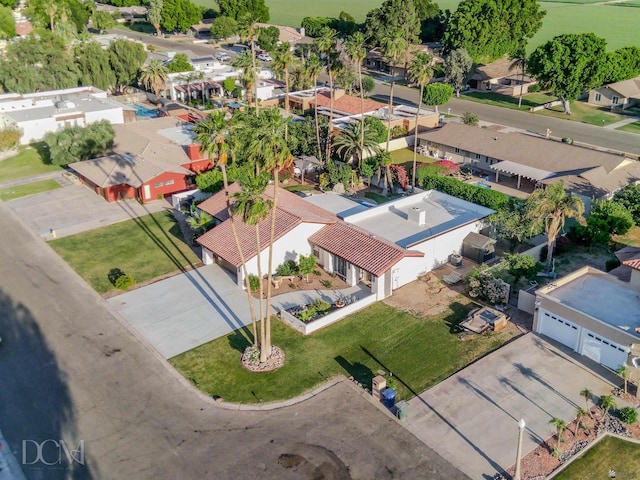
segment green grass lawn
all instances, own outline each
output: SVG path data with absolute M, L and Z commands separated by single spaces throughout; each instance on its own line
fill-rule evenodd
M 295 192 L 316 190 L 314 189 L 316 189 L 314 185 L 305 184 L 303 185 L 294 185 L 286 187 L 285 188 L 287 191 L 295 193 Z
M 412 147 L 410 148 L 405 148 L 393 151 L 391 153 L 393 164 L 396 164 L 404 166 L 408 173 L 412 169 L 413 163 L 413 151 Z M 418 163 L 433 163 L 437 161 L 437 160 L 431 157 L 425 156 L 418 154 L 416 158 Z
M 632 133 L 640 134 L 640 121 L 622 126 L 617 129 L 618 130 L 624 131 Z
M 18 198 L 25 196 L 61 188 L 61 185 L 56 181 L 52 179 L 46 179 L 48 180 L 39 181 L 15 186 L 2 189 L 0 189 L 0 199 L 6 201 Z
M 597 126 L 608 125 L 623 120 L 625 117 L 619 114 L 611 112 L 601 108 L 593 106 L 581 101 L 571 101 L 571 110 L 572 114 L 570 116 L 565 114 L 562 106 L 560 105 L 537 112 L 536 114 L 585 123 Z
M 602 479 L 609 479 L 609 471 L 613 469 L 616 473 L 616 479 L 637 479 L 640 471 L 640 444 L 634 443 L 616 438 L 607 436 L 577 459 L 568 467 L 556 476 L 554 480 Z
M 472 91 L 461 94 L 461 98 L 475 102 L 493 105 L 518 110 L 528 110 L 533 107 L 552 101 L 557 100 L 557 97 L 548 95 L 543 93 L 535 93 L 524 95 L 522 99 L 522 104 L 520 108 L 518 106 L 518 98 L 499 94 L 491 92 L 478 92 Z
M 24 178 L 40 174 L 47 173 L 54 171 L 61 170 L 61 167 L 54 165 L 46 164 L 43 160 L 40 149 L 43 144 L 36 144 L 33 146 L 26 146 L 20 147 L 19 152 L 16 156 L 0 161 L 0 182 Z
M 278 321 L 272 321 L 273 343 L 282 348 L 286 356 L 285 366 L 274 372 L 257 374 L 246 371 L 240 364 L 241 353 L 248 344 L 246 334 L 239 331 L 196 348 L 171 359 L 171 363 L 188 379 L 209 395 L 217 395 L 231 402 L 251 403 L 275 401 L 294 397 L 314 388 L 327 379 L 341 374 L 351 375 L 367 386 L 379 370 L 391 371 L 398 382 L 398 398 L 407 399 L 433 386 L 481 356 L 501 346 L 508 338 L 503 332 L 474 337 L 471 341 L 459 341 L 457 325 L 466 315 L 471 306 L 464 297 L 458 297 L 449 310 L 438 316 L 419 318 L 379 302 L 331 326 L 305 337 Z
M 129 274 L 139 283 L 178 271 L 184 268 L 198 265 L 200 261 L 184 241 L 178 223 L 169 212 L 160 212 L 48 242 L 62 258 L 99 293 L 104 294 L 115 290 L 107 276 L 111 269 L 118 268 Z

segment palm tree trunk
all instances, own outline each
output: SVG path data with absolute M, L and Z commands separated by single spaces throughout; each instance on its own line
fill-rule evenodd
M 314 113 L 316 129 L 316 137 L 317 145 L 318 159 L 321 163 L 322 167 L 324 164 L 322 153 L 321 143 L 320 138 L 320 128 L 318 120 L 317 101 L 318 90 L 317 89 L 317 77 L 316 75 L 314 82 L 315 96 L 316 100 L 314 103 Z
M 256 116 L 258 116 L 259 110 L 257 95 L 257 88 L 256 69 L 255 48 L 253 38 L 251 38 L 251 47 L 253 75 L 253 88 L 255 89 L 255 93 L 253 97 L 255 101 L 255 106 Z
M 325 150 L 325 154 L 327 161 L 331 155 L 332 121 L 333 117 L 334 97 L 333 76 L 330 70 L 331 66 L 329 62 L 327 65 L 327 69 L 329 73 L 330 95 L 330 106 L 329 119 Z
M 245 283 L 253 329 L 253 344 L 257 345 L 257 329 L 255 309 L 251 293 L 249 276 L 243 252 L 241 246 L 234 220 L 230 198 L 228 180 L 226 171 L 226 167 L 224 164 L 220 166 L 223 179 L 223 185 L 225 193 L 226 205 L 233 236 L 239 253 L 243 274 L 245 279 Z
M 424 86 L 421 82 L 420 89 L 420 95 L 417 112 L 416 113 L 414 131 L 413 161 L 412 178 L 412 192 L 415 192 L 416 171 L 417 163 L 417 158 L 418 136 L 418 129 L 419 115 L 422 103 L 422 99 L 424 88 Z
M 364 114 L 364 95 L 362 83 L 362 79 L 361 62 L 358 62 L 358 68 L 359 88 L 360 92 L 361 114 L 361 124 L 360 147 L 360 155 L 361 159 L 360 163 L 362 163 L 364 151 L 364 131 L 365 127 Z M 356 165 L 357 170 L 361 165 Z
M 273 250 L 275 238 L 275 230 L 277 206 L 277 202 L 279 179 L 279 168 L 276 166 L 273 171 L 274 175 L 274 187 L 271 222 L 269 247 L 268 270 L 267 299 L 265 321 L 265 335 L 263 343 L 263 348 L 261 348 L 261 362 L 267 360 L 271 354 L 271 330 L 270 325 L 271 307 L 273 260 Z
M 395 61 L 392 64 L 392 77 L 391 81 L 389 102 L 388 109 L 387 130 L 386 151 L 389 152 L 390 139 L 391 133 L 391 119 L 393 112 L 393 102 L 395 79 Z
M 521 108 L 522 102 L 523 91 L 523 87 L 525 72 L 525 62 L 523 59 L 522 66 L 521 83 L 520 88 L 520 92 L 518 104 L 518 108 Z
M 265 327 L 264 308 L 264 304 L 263 295 L 264 297 L 263 279 L 261 265 L 261 257 L 260 259 L 261 246 L 259 228 L 259 223 L 255 225 L 256 232 L 257 254 L 257 262 L 259 282 L 259 309 L 260 331 L 260 342 L 262 342 L 265 337 Z M 254 336 L 258 336 L 257 335 L 256 327 L 254 323 Z M 257 342 L 256 342 L 258 344 L 262 344 Z
M 287 121 L 289 118 L 290 111 L 289 92 L 289 75 L 288 66 L 285 66 L 285 110 L 287 117 Z M 288 121 L 285 125 L 285 142 L 288 138 Z

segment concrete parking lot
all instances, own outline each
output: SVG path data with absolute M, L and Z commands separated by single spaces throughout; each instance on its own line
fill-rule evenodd
M 133 200 L 118 202 L 108 202 L 103 198 L 84 185 L 74 184 L 62 188 L 20 198 L 7 202 L 8 205 L 28 227 L 37 233 L 40 237 L 48 240 L 52 238 L 52 230 L 56 232 L 56 237 L 59 238 L 156 212 L 171 207 L 167 201 L 155 201 L 142 205 Z
M 410 401 L 410 409 L 406 425 L 416 436 L 455 466 L 474 479 L 487 479 L 515 464 L 519 420 L 524 418 L 526 425 L 523 446 L 523 455 L 554 434 L 555 428 L 548 422 L 556 416 L 568 422 L 574 419 L 576 408 L 585 406 L 585 402 L 578 392 L 587 387 L 597 396 L 610 394 L 614 377 L 610 372 L 533 333 L 529 333 L 473 364 Z

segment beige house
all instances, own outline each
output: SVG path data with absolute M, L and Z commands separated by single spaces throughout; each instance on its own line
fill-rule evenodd
M 478 66 L 469 81 L 470 87 L 476 89 L 514 97 L 528 93 L 529 87 L 537 83 L 531 76 L 527 75 L 522 76 L 520 69 L 516 68 L 511 68 L 512 61 L 505 59 L 500 59 L 488 64 Z
M 551 338 L 594 361 L 614 370 L 625 364 L 632 366 L 632 376 L 637 379 L 639 373 L 636 367 L 640 353 L 640 260 L 631 261 L 632 270 L 630 282 L 623 282 L 614 276 L 588 266 L 582 268 L 539 289 L 536 294 L 533 330 Z
M 304 28 L 295 28 L 287 26 L 275 25 L 264 23 L 256 23 L 257 28 L 263 28 L 276 27 L 279 31 L 279 37 L 278 41 L 281 43 L 288 42 L 293 47 L 302 44 L 313 44 L 313 38 L 306 36 Z
M 636 105 L 640 105 L 640 75 L 638 77 L 631 79 L 606 85 L 593 89 L 589 93 L 588 103 L 601 106 L 624 110 Z

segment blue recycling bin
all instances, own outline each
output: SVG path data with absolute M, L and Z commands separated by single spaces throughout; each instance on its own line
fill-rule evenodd
M 382 397 L 384 405 L 388 408 L 393 408 L 395 403 L 395 399 L 397 394 L 396 390 L 395 390 L 391 388 L 386 388 L 382 393 Z

